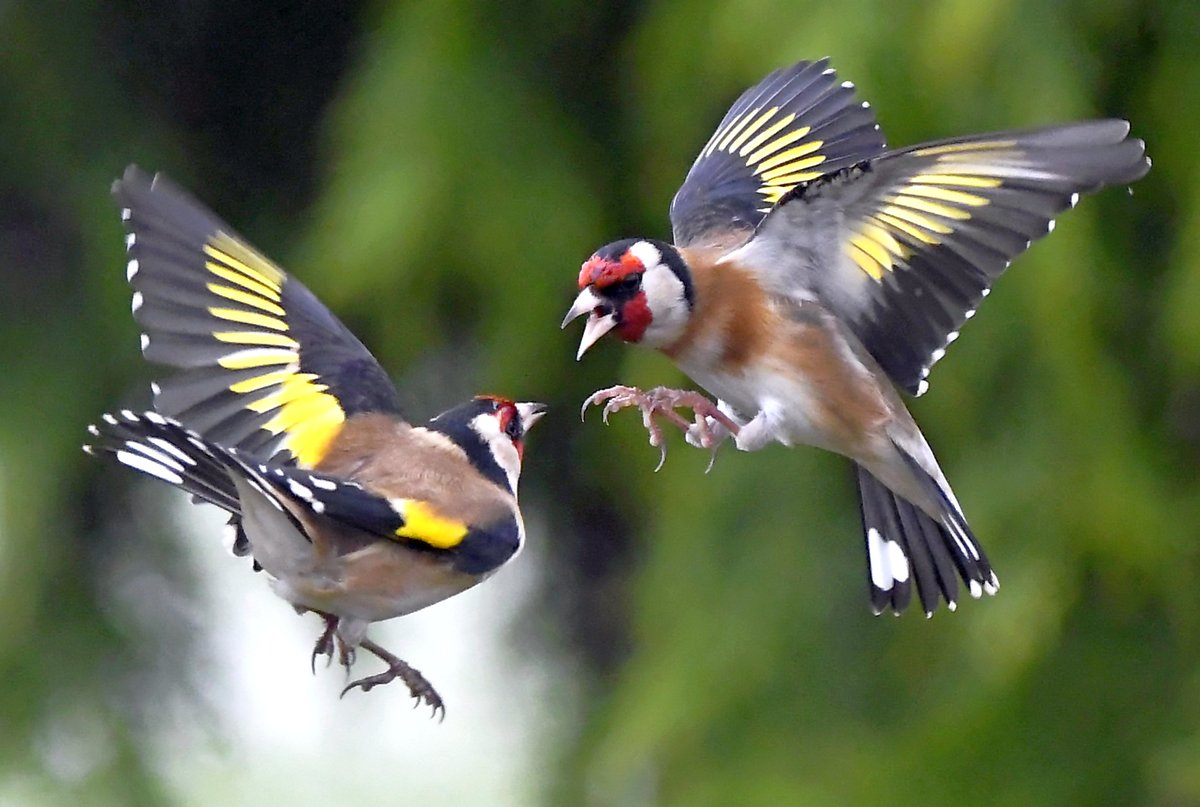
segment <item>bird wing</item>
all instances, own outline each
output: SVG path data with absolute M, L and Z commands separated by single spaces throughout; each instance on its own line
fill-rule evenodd
M 317 463 L 347 417 L 360 412 L 379 411 L 399 414 L 397 394 L 388 376 L 358 339 L 300 283 L 246 242 L 215 215 L 161 175 L 150 177 L 132 165 L 112 188 L 127 230 L 128 278 L 133 290 L 133 314 L 143 331 L 142 350 L 147 359 L 181 369 L 155 385 L 155 407 L 213 441 L 280 462 L 295 462 L 309 468 Z
M 241 518 L 244 507 L 232 478 L 244 479 L 252 489 L 285 514 L 298 533 L 312 542 L 319 523 L 345 527 L 425 551 L 444 552 L 459 570 L 479 575 L 497 567 L 513 555 L 520 544 L 520 525 L 510 513 L 486 525 L 474 525 L 440 512 L 434 505 L 419 498 L 388 495 L 361 482 L 292 466 L 267 463 L 236 449 L 222 446 L 177 422 L 156 412 L 135 413 L 128 410 L 106 415 L 89 429 L 92 441 L 85 449 L 88 453 L 112 455 L 118 462 L 182 489 Z
M 844 321 L 896 384 L 915 395 L 926 391 L 928 374 L 998 276 L 1034 241 L 1053 229 L 1053 217 L 1077 202 L 1080 194 L 1108 185 L 1134 182 L 1150 169 L 1143 141 L 1128 138 L 1129 124 L 1120 120 L 1099 120 L 1033 130 L 1013 131 L 950 139 L 889 152 L 873 160 L 799 185 L 783 196 L 746 245 L 724 258 L 753 269 L 770 292 L 799 301 L 818 299 Z
M 879 154 L 884 148 L 883 136 L 867 103 L 855 101 L 853 84 L 839 81 L 827 58 L 814 62 L 804 61 L 773 72 L 738 98 L 701 151 L 672 202 L 670 212 L 675 244 L 682 247 L 728 243 L 732 235 L 744 242 L 775 202 L 797 184 L 825 175 Z

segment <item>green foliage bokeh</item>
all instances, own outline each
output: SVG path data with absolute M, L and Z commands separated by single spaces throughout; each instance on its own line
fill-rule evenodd
M 169 172 L 290 268 L 356 330 L 397 377 L 416 416 L 478 390 L 549 401 L 555 410 L 530 447 L 526 498 L 547 513 L 551 584 L 544 605 L 584 664 L 575 743 L 546 753 L 552 804 L 640 805 L 923 804 L 1200 804 L 1200 623 L 1197 619 L 1200 413 L 1200 169 L 1197 157 L 1200 5 L 1186 2 L 802 2 L 675 0 L 630 4 L 415 1 L 347 6 L 335 29 L 348 43 L 320 84 L 263 73 L 260 96 L 245 94 L 261 52 L 245 44 L 223 60 L 200 58 L 216 11 L 135 24 L 138 5 L 80 2 L 55 12 L 31 3 L 0 4 L 0 335 L 4 356 L 0 436 L 0 774 L 48 777 L 29 747 L 61 709 L 80 702 L 112 738 L 110 762 L 77 789 L 99 804 L 166 800 L 139 747 L 138 698 L 158 691 L 125 624 L 105 606 L 103 551 L 132 520 L 109 482 L 77 452 L 83 425 L 145 380 L 121 278 L 121 238 L 105 189 L 129 160 Z M 665 237 L 669 197 L 729 102 L 771 68 L 824 54 L 871 102 L 891 144 L 1095 116 L 1129 117 L 1155 162 L 1145 181 L 1086 199 L 1007 273 L 933 376 L 931 393 L 912 405 L 1003 581 L 999 596 L 931 619 L 869 616 L 853 486 L 844 461 L 812 450 L 723 451 L 713 471 L 675 435 L 662 472 L 633 414 L 579 425 L 575 407 L 594 387 L 682 382 L 663 358 L 607 344 L 575 364 L 576 331 L 558 331 L 579 263 L 600 243 L 636 233 Z M 307 66 L 305 46 L 326 30 L 322 4 L 282 4 L 268 37 L 275 55 Z M 196 112 L 174 67 L 244 75 L 221 104 Z M 309 128 L 237 140 L 231 131 L 282 125 L 255 115 L 302 97 Z

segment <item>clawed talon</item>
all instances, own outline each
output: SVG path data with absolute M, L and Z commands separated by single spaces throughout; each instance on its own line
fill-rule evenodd
M 341 697 L 357 687 L 366 692 L 379 685 L 387 684 L 398 678 L 404 682 L 415 700 L 414 707 L 422 703 L 430 706 L 433 714 L 441 722 L 445 716 L 445 708 L 441 697 L 422 674 L 402 660 L 368 639 L 364 639 L 359 645 L 389 665 L 386 671 L 351 682 L 342 690 Z
M 317 656 L 325 656 L 327 660 L 326 668 L 332 663 L 334 651 L 334 633 L 338 624 L 338 618 L 328 614 L 320 614 L 325 623 L 325 629 L 317 641 L 313 649 L 311 659 L 311 668 L 314 675 Z
M 637 406 L 642 413 L 644 426 L 649 434 L 649 444 L 660 449 L 660 460 L 654 471 L 659 471 L 665 462 L 667 450 L 661 427 L 655 417 L 661 417 L 682 429 L 690 443 L 710 450 L 712 455 L 705 473 L 712 469 L 722 437 L 714 434 L 710 419 L 736 436 L 739 425 L 718 408 L 716 404 L 698 392 L 659 387 L 646 391 L 633 387 L 619 385 L 594 392 L 584 401 L 581 410 L 581 421 L 585 417 L 588 406 L 603 404 L 602 419 L 606 425 L 611 413 L 630 406 Z M 678 407 L 686 407 L 693 410 L 694 420 L 688 420 L 674 410 Z

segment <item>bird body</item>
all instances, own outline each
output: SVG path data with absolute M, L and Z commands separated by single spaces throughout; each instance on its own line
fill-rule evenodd
M 1032 241 L 1053 229 L 1053 216 L 1076 203 L 1082 193 L 1139 179 L 1149 168 L 1142 142 L 1128 137 L 1128 123 L 1111 119 L 956 138 L 888 151 L 872 113 L 824 61 L 799 63 L 771 74 L 739 97 L 697 158 L 670 207 L 675 243 L 632 237 L 603 246 L 581 267 L 578 295 L 562 325 L 588 314 L 578 357 L 607 334 L 663 352 L 719 402 L 685 401 L 697 412 L 687 440 L 713 449 L 729 433 L 740 450 L 757 450 L 773 442 L 816 446 L 850 457 L 857 465 L 872 607 L 902 611 L 916 590 L 928 615 L 941 599 L 956 608 L 959 579 L 973 596 L 994 592 L 999 584 L 929 446 L 898 393 L 922 394 L 930 371 L 997 278 Z M 654 416 L 687 425 L 672 409 L 689 393 L 622 387 L 599 391 L 584 404 L 605 402 L 605 414 L 627 405 L 641 406 L 654 443 L 662 445 Z
M 409 614 L 475 586 L 517 555 L 526 535 L 517 496 L 525 435 L 544 412 L 543 405 L 481 395 L 416 426 L 403 417 L 390 379 L 363 345 L 302 285 L 243 240 L 206 208 L 159 176 L 151 179 L 132 166 L 113 188 L 126 225 L 134 317 L 143 328 L 142 349 L 147 358 L 179 369 L 153 386 L 155 410 L 106 415 L 90 429 L 94 442 L 85 448 L 169 483 L 229 513 L 235 554 L 252 556 L 257 570 L 265 571 L 276 594 L 299 610 L 319 612 L 327 625 L 312 653 L 332 658 L 336 647 L 347 672 L 360 646 L 387 662 L 388 671 L 350 683 L 366 690 L 400 676 L 417 699 L 443 711 L 442 699 L 420 673 L 366 637 L 369 624 Z

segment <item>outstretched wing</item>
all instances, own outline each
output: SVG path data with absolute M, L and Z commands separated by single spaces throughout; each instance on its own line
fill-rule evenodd
M 1052 231 L 1054 217 L 1077 202 L 1080 195 L 1107 185 L 1130 183 L 1149 170 L 1143 141 L 1128 138 L 1129 124 L 1120 120 L 1101 120 L 1046 128 L 957 138 L 901 149 L 792 189 L 762 223 L 751 241 L 729 258 L 760 269 L 762 282 L 773 292 L 800 300 L 817 298 L 842 319 L 895 382 L 910 393 L 920 395 L 927 387 L 926 377 L 997 278 L 1033 241 Z
M 234 478 L 242 480 L 287 517 L 298 534 L 313 542 L 314 536 L 309 525 L 323 523 L 335 528 L 346 527 L 420 550 L 445 553 L 458 569 L 469 574 L 485 574 L 501 565 L 515 554 L 522 540 L 521 525 L 512 514 L 486 524 L 471 524 L 439 512 L 432 504 L 421 499 L 386 495 L 349 479 L 290 466 L 265 463 L 238 450 L 217 444 L 178 422 L 154 412 L 136 413 L 128 410 L 106 415 L 88 429 L 93 441 L 83 449 L 93 455 L 110 455 L 122 464 L 184 490 L 197 499 L 217 505 L 231 514 L 244 542 L 247 536 L 240 531 L 244 505 Z M 248 542 L 237 555 L 254 551 Z
M 827 58 L 816 62 L 804 61 L 773 72 L 738 98 L 698 156 L 672 202 L 670 214 L 676 246 L 727 244 L 733 236 L 748 237 L 771 207 L 795 185 L 841 169 L 883 152 L 884 138 L 867 103 L 855 101 L 853 83 L 839 81 Z
M 132 165 L 112 188 L 127 230 L 128 279 L 134 290 L 132 307 L 135 319 L 143 329 L 142 350 L 147 359 L 182 369 L 154 385 L 156 408 L 216 442 L 279 461 L 294 461 L 309 468 L 317 463 L 346 418 L 364 411 L 399 412 L 396 392 L 385 372 L 361 343 L 305 287 L 256 250 L 206 208 L 160 175 L 151 178 Z

